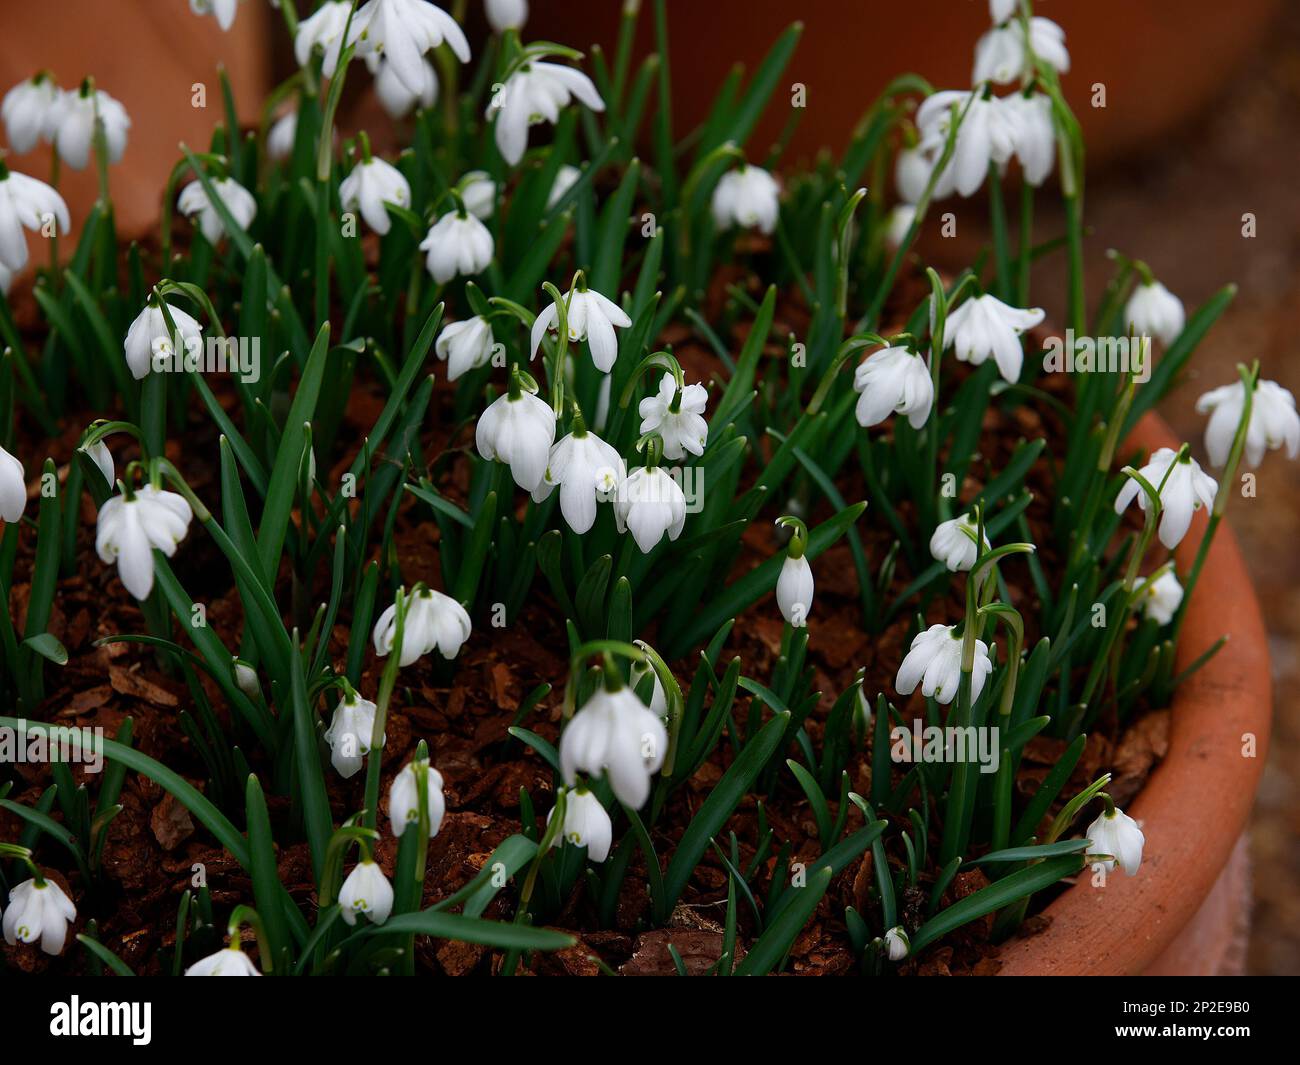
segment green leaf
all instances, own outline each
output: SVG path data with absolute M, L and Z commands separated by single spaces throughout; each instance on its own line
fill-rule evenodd
M 794 901 L 784 909 L 755 942 L 735 971 L 737 976 L 765 975 L 779 965 L 802 930 L 814 914 L 832 879 L 833 871 L 827 866 L 810 875 L 804 887 L 792 889 Z
M 436 938 L 475 943 L 498 948 L 520 950 L 563 950 L 577 943 L 574 937 L 557 931 L 525 925 L 508 923 L 431 910 L 398 915 L 377 928 L 384 933 L 402 933 L 431 936 Z

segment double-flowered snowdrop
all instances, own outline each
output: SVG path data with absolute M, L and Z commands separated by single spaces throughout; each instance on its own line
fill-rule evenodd
M 1126 305 L 1124 312 L 1124 325 L 1137 337 L 1156 337 L 1166 346 L 1170 345 L 1183 330 L 1185 323 L 1185 309 L 1182 301 L 1160 282 L 1148 279 L 1138 285 Z
M 672 373 L 665 373 L 660 380 L 657 393 L 642 400 L 637 408 L 641 417 L 640 434 L 655 432 L 662 438 L 664 459 L 682 459 L 688 453 L 698 456 L 702 455 L 707 441 L 708 427 L 703 415 L 707 405 L 707 390 L 700 384 L 680 386 Z
M 711 202 L 711 209 L 715 223 L 720 230 L 735 226 L 745 228 L 757 228 L 760 232 L 770 235 L 775 229 L 779 215 L 779 186 L 770 173 L 759 167 L 743 164 L 723 175 L 715 187 Z
M 163 311 L 154 301 L 150 301 L 134 320 L 128 329 L 124 342 L 124 353 L 127 364 L 135 380 L 143 379 L 153 368 L 155 357 L 161 362 L 171 362 L 172 356 L 178 352 L 183 353 L 201 338 L 202 326 L 190 315 L 169 303 L 168 310 L 175 328 L 175 336 L 169 333 Z
M 190 8 L 197 15 L 213 15 L 222 31 L 228 31 L 233 24 L 237 12 L 238 0 L 190 0 Z
M 1143 615 L 1161 625 L 1170 624 L 1183 599 L 1184 591 L 1172 569 L 1166 569 L 1154 580 L 1148 580 L 1138 589 L 1138 602 Z
M 4 938 L 8 944 L 40 942 L 41 949 L 47 954 L 58 955 L 63 950 L 69 925 L 76 920 L 76 909 L 68 895 L 54 882 L 37 876 L 20 883 L 9 891 L 8 908 L 4 910 L 2 924 Z
M 1117 862 L 1128 876 L 1136 875 L 1140 867 L 1145 838 L 1138 822 L 1109 803 L 1107 809 L 1087 827 L 1086 836 L 1091 843 L 1088 855 L 1099 854 L 1111 855 L 1112 859 L 1096 862 L 1111 870 Z
M 349 688 L 336 706 L 330 726 L 324 733 L 324 738 L 331 748 L 331 763 L 345 780 L 356 774 L 362 768 L 364 757 L 370 752 L 377 710 L 376 704 L 363 698 Z
M 27 262 L 28 250 L 23 228 L 51 235 L 66 232 L 70 227 L 70 217 L 66 203 L 56 190 L 39 180 L 9 170 L 0 157 L 0 264 L 14 272 L 20 271 Z
M 0 520 L 9 523 L 19 522 L 25 509 L 27 495 L 24 469 L 20 461 L 0 445 Z
M 575 97 L 592 111 L 601 112 L 605 107 L 604 102 L 590 78 L 582 72 L 564 65 L 529 59 L 507 78 L 499 90 L 495 92 L 487 110 L 487 118 L 496 117 L 495 140 L 502 157 L 512 166 L 519 162 L 526 149 L 530 125 L 545 122 L 556 123 L 561 111 Z
M 952 122 L 954 104 L 960 120 L 953 155 L 936 182 L 933 196 L 942 200 L 956 191 L 965 198 L 973 195 L 982 185 L 992 164 L 1002 167 L 1011 159 L 1022 136 L 1022 120 L 1018 110 L 1005 104 L 1004 100 L 977 92 L 949 90 L 934 93 L 921 104 L 916 119 L 923 147 L 937 158 L 942 151 Z
M 509 465 L 516 484 L 526 491 L 532 492 L 538 487 L 545 473 L 555 435 L 555 415 L 551 406 L 530 392 L 520 387 L 518 372 L 512 370 L 510 390 L 488 406 L 479 419 L 476 428 L 476 447 L 481 456 L 490 461 L 500 461 Z
M 53 135 L 51 117 L 61 92 L 48 72 L 41 71 L 32 77 L 17 84 L 6 94 L 0 106 L 0 117 L 3 121 L 10 147 L 16 153 L 22 154 L 34 148 L 40 140 L 50 141 Z
M 237 945 L 237 941 L 232 941 L 232 945 L 221 949 L 191 965 L 185 970 L 185 977 L 204 977 L 211 976 L 226 977 L 258 977 L 262 975 L 253 963 Z
M 464 642 L 469 638 L 472 628 L 468 613 L 458 601 L 443 593 L 418 585 L 407 600 L 399 665 L 405 667 L 436 649 L 448 660 L 455 658 Z M 396 636 L 396 602 L 381 614 L 374 627 L 372 635 L 375 651 L 382 658 L 392 651 Z
M 305 67 L 310 63 L 314 52 L 319 50 L 322 54 L 322 74 L 329 79 L 335 74 L 342 49 L 345 30 L 352 7 L 350 0 L 326 0 L 315 12 L 300 21 L 294 40 L 295 58 L 300 66 Z
M 470 48 L 464 32 L 452 17 L 440 8 L 425 0 L 368 0 L 353 15 L 349 40 L 357 42 L 358 55 L 381 55 L 395 77 L 412 93 L 420 93 L 426 85 L 425 55 L 445 42 L 462 64 L 470 60 Z
M 215 245 L 226 232 L 225 225 L 216 207 L 210 202 L 207 191 L 202 182 L 196 180 L 182 189 L 177 202 L 178 211 L 188 217 L 197 215 L 201 231 L 208 242 Z M 252 194 L 232 178 L 212 178 L 211 183 L 218 198 L 241 229 L 247 229 L 257 212 L 256 202 Z
M 1044 320 L 1045 312 L 1042 308 L 1020 309 L 1010 306 L 989 293 L 966 301 L 948 315 L 944 348 L 953 347 L 958 360 L 980 365 L 991 355 L 1005 381 L 1014 384 L 1019 380 L 1024 355 L 1021 337 L 1023 332 L 1038 325 Z
M 1216 480 L 1203 472 L 1198 463 L 1184 452 L 1161 447 L 1138 472 L 1159 494 L 1162 510 L 1158 532 L 1160 542 L 1172 551 L 1182 540 L 1189 529 L 1194 512 L 1202 507 L 1212 508 L 1217 490 Z M 1136 497 L 1143 512 L 1151 505 L 1146 493 L 1131 477 L 1118 494 L 1115 504 L 1116 513 L 1122 513 Z
M 485 171 L 475 170 L 465 173 L 458 186 L 462 202 L 467 210 L 476 217 L 482 220 L 490 218 L 495 210 L 497 188 L 495 183 Z
M 495 249 L 492 234 L 481 221 L 461 208 L 445 214 L 432 225 L 418 248 L 426 253 L 426 267 L 435 281 L 441 285 L 458 275 L 468 276 L 480 273 L 490 264 Z
M 881 423 L 892 413 L 905 414 L 913 428 L 920 429 L 928 421 L 934 397 L 933 383 L 929 369 L 921 356 L 903 347 L 886 347 L 874 353 L 855 368 L 853 387 L 860 395 L 855 410 L 857 422 L 865 428 Z
M 612 842 L 612 822 L 608 813 L 597 797 L 585 788 L 579 786 L 564 789 L 565 802 L 564 817 L 559 835 L 552 841 L 552 846 L 558 846 L 562 838 L 575 846 L 587 847 L 587 856 L 592 862 L 603 863 L 608 856 Z M 551 809 L 547 819 L 548 826 L 554 817 L 555 808 Z
M 978 528 L 971 515 L 965 514 L 956 518 L 939 523 L 930 540 L 930 551 L 935 560 L 943 562 L 949 572 L 964 572 L 972 569 L 979 553 L 977 542 Z M 990 545 L 986 536 L 983 542 L 983 550 L 988 550 Z
M 649 553 L 667 533 L 670 540 L 677 540 L 684 526 L 686 507 L 685 494 L 675 478 L 657 465 L 636 468 L 626 477 L 618 488 L 614 506 L 616 524 L 620 533 L 630 530 L 639 549 L 644 553 Z
M 522 28 L 528 18 L 529 10 L 528 0 L 484 0 L 485 13 L 489 24 L 495 33 L 502 34 L 511 29 L 518 30 Z
M 147 599 L 154 585 L 154 564 L 152 550 L 156 548 L 170 558 L 187 533 L 193 514 L 184 496 L 146 484 L 127 495 L 117 495 L 106 501 L 100 509 L 97 522 L 96 549 L 101 560 L 108 565 L 116 562 L 120 579 L 130 594 L 140 601 Z
M 560 509 L 565 520 L 575 533 L 582 534 L 590 530 L 595 521 L 598 502 L 609 501 L 625 474 L 624 461 L 616 449 L 587 429 L 581 415 L 575 415 L 572 431 L 551 446 L 543 477 L 532 494 L 536 503 L 545 500 L 557 484 L 560 489 Z
M 373 924 L 380 925 L 386 922 L 392 911 L 394 900 L 393 888 L 376 862 L 367 856 L 359 861 L 340 888 L 338 898 L 342 919 L 349 925 L 355 925 L 358 915 L 364 914 Z
M 1054 167 L 1057 155 L 1056 138 L 1051 99 L 1046 94 L 1034 92 L 1027 95 L 1018 93 L 1005 97 L 1001 105 L 1016 115 L 1019 125 L 1015 154 L 1021 166 L 1025 182 L 1034 187 L 1040 187 L 1050 175 Z
M 642 703 L 631 689 L 607 678 L 605 685 L 597 689 L 567 725 L 560 738 L 561 771 L 566 784 L 573 787 L 578 770 L 594 776 L 605 773 L 611 788 L 619 801 L 634 809 L 642 807 L 648 798 L 651 776 L 663 766 L 668 740 L 667 732 L 662 720 Z
M 1249 467 L 1257 467 L 1267 451 L 1285 447 L 1288 458 L 1295 459 L 1300 448 L 1300 416 L 1297 412 L 1295 399 L 1291 392 L 1272 381 L 1259 381 L 1253 393 L 1250 420 L 1247 427 L 1244 454 Z M 1203 394 L 1196 402 L 1197 412 L 1210 414 L 1205 434 L 1205 446 L 1213 466 L 1222 467 L 1226 464 L 1244 408 L 1246 394 L 1244 382 L 1238 381 Z
M 779 518 L 776 524 L 792 526 L 794 531 L 787 546 L 786 554 L 776 586 L 776 597 L 780 611 L 785 620 L 795 628 L 806 627 L 808 616 L 812 606 L 814 593 L 814 579 L 810 565 L 805 553 L 807 542 L 806 526 L 797 519 Z
M 390 203 L 403 208 L 410 208 L 411 192 L 407 179 L 397 168 L 382 159 L 370 157 L 359 161 L 339 186 L 340 203 L 344 211 L 359 211 L 369 227 L 380 235 L 387 234 L 391 226 L 391 219 L 385 205 Z
M 1032 76 L 1034 71 L 1031 55 L 1061 73 L 1069 72 L 1070 62 L 1063 29 L 1050 19 L 1035 16 L 1029 20 L 1029 39 L 1026 47 L 1025 27 L 1019 18 L 988 30 L 977 42 L 971 83 L 978 86 L 986 82 L 1006 84 Z
M 409 114 L 417 105 L 423 109 L 431 108 L 437 100 L 439 90 L 437 76 L 433 66 L 427 59 L 423 60 L 416 77 L 417 83 L 415 88 L 409 88 L 396 74 L 391 64 L 376 54 L 367 54 L 365 58 L 366 65 L 375 78 L 375 91 L 385 112 L 393 119 L 400 119 Z
M 941 704 L 949 704 L 957 697 L 961 680 L 963 637 L 955 633 L 953 626 L 935 624 L 915 637 L 898 671 L 895 686 L 900 695 L 910 695 L 920 683 L 923 695 Z M 971 703 L 976 702 L 993 667 L 987 645 L 981 640 L 976 640 L 971 680 Z
M 419 795 L 417 770 L 424 775 L 429 825 L 429 839 L 437 835 L 445 815 L 445 801 L 442 775 L 424 759 L 414 759 L 396 774 L 389 790 L 389 808 L 390 824 L 394 835 L 400 838 L 408 825 L 419 823 Z
M 631 319 L 619 306 L 599 292 L 583 287 L 569 292 L 565 298 L 566 322 L 569 341 L 574 343 L 587 339 L 594 365 L 603 373 L 610 373 L 618 354 L 618 341 L 614 329 L 631 327 Z M 546 330 L 557 331 L 559 309 L 553 301 L 537 315 L 531 330 L 531 358 L 535 357 Z
M 131 121 L 121 103 L 103 91 L 93 89 L 87 81 L 79 90 L 61 92 L 49 116 L 52 144 L 62 160 L 73 169 L 84 169 L 90 161 L 95 135 L 96 118 L 102 124 L 108 162 L 117 163 L 124 153 Z
M 566 164 L 559 168 L 547 200 L 548 211 L 559 203 L 582 176 L 582 170 L 574 166 Z
M 893 962 L 899 962 L 906 958 L 910 951 L 910 943 L 909 938 L 902 926 L 895 926 L 887 931 L 884 937 L 885 951 L 889 960 Z
M 484 366 L 490 360 L 494 341 L 491 326 L 487 319 L 481 316 L 474 316 L 465 320 L 451 323 L 443 328 L 435 343 L 435 351 L 438 357 L 448 363 L 448 379 L 454 381 L 470 370 Z

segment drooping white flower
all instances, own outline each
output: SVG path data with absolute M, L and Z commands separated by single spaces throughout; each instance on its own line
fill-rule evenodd
M 934 167 L 934 160 L 929 153 L 919 147 L 900 149 L 895 162 L 894 175 L 896 189 L 901 199 L 907 204 L 915 205 L 920 201 L 924 194 Z
M 485 12 L 487 19 L 493 31 L 498 34 L 503 34 L 510 29 L 521 29 L 527 20 L 529 9 L 528 0 L 484 0 Z
M 1004 98 L 1002 106 L 1016 113 L 1019 121 L 1018 137 L 1014 153 L 1020 163 L 1025 181 L 1032 186 L 1040 187 L 1052 172 L 1057 156 L 1055 127 L 1053 122 L 1051 98 L 1042 93 L 1034 93 L 1028 96 L 1018 93 Z
M 354 692 L 347 692 L 335 708 L 330 726 L 324 733 L 324 738 L 331 748 L 331 763 L 343 778 L 349 778 L 361 769 L 364 757 L 370 752 L 377 708 L 376 704 L 359 696 Z
M 917 216 L 917 209 L 915 205 L 906 203 L 896 205 L 890 212 L 885 223 L 885 239 L 888 246 L 895 250 L 902 245 Z
M 906 415 L 913 428 L 920 429 L 928 420 L 933 402 L 933 384 L 929 369 L 921 356 L 903 347 L 888 347 L 874 353 L 855 368 L 853 388 L 860 394 L 855 411 L 858 424 L 865 428 L 878 424 L 894 413 Z
M 57 233 L 66 233 L 70 227 L 70 218 L 66 203 L 56 190 L 43 182 L 8 169 L 0 158 L 0 264 L 17 274 L 27 262 L 28 250 L 22 228 L 39 232 L 50 223 Z
M 1029 19 L 1029 47 L 1038 59 L 1062 74 L 1067 73 L 1070 68 L 1070 58 L 1065 42 L 1065 33 L 1062 27 L 1050 19 L 1038 15 Z M 1018 19 L 1015 24 L 1024 34 Z
M 162 360 L 168 360 L 177 352 L 184 353 L 189 345 L 201 338 L 202 326 L 190 315 L 169 303 L 168 309 L 176 330 L 176 335 L 169 335 L 163 311 L 151 300 L 131 324 L 124 340 L 125 359 L 134 378 L 138 380 L 143 379 L 153 368 L 155 356 Z
M 614 329 L 631 327 L 631 319 L 618 305 L 592 288 L 581 291 L 571 291 L 566 297 L 566 323 L 570 342 L 588 341 L 594 365 L 603 373 L 610 373 L 618 354 L 618 342 Z M 535 357 L 543 336 L 547 330 L 558 331 L 558 309 L 553 301 L 535 319 L 531 333 L 531 358 Z
M 968 513 L 956 518 L 942 522 L 937 526 L 930 540 L 930 550 L 933 558 L 944 563 L 949 572 L 969 571 L 973 567 L 978 555 L 976 539 L 978 526 Z M 990 545 L 986 535 L 983 544 L 984 550 L 988 550 Z
M 1019 0 L 989 0 L 990 15 L 993 22 L 998 23 L 1004 22 L 1014 14 L 1017 8 Z
M 389 804 L 390 824 L 394 835 L 400 838 L 408 825 L 417 823 L 419 819 L 419 796 L 416 770 L 417 762 L 426 773 L 426 789 L 429 824 L 429 838 L 436 836 L 441 826 L 445 813 L 445 804 L 442 775 L 425 760 L 412 759 L 394 778 L 389 791 Z
M 560 756 L 562 775 L 567 785 L 573 787 L 576 772 L 581 771 L 596 776 L 604 772 L 615 795 L 623 804 L 635 809 L 641 808 L 649 797 L 650 777 L 661 768 L 666 754 L 668 737 L 663 721 L 644 705 L 628 687 L 610 691 L 601 686 L 573 716 L 560 738 Z
M 12 151 L 19 154 L 29 151 L 42 139 L 50 141 L 53 135 L 51 119 L 60 91 L 48 72 L 43 71 L 11 88 L 0 104 L 0 113 Z
M 902 926 L 895 926 L 885 933 L 884 940 L 888 959 L 893 962 L 901 961 L 907 957 L 910 951 L 910 940 Z
M 676 540 L 684 527 L 686 508 L 685 495 L 676 480 L 662 468 L 656 466 L 636 468 L 620 483 L 614 504 L 616 524 L 620 533 L 630 529 L 639 549 L 644 553 L 650 552 L 660 541 L 666 531 L 670 540 Z
M 321 72 L 327 78 L 334 77 L 342 48 L 345 29 L 352 6 L 349 0 L 326 0 L 314 13 L 300 21 L 294 40 L 295 57 L 300 67 L 308 67 L 315 50 L 320 50 L 323 55 Z
M 662 720 L 667 718 L 667 698 L 661 680 L 651 664 L 645 661 L 635 660 L 630 664 L 630 686 L 634 692 L 639 690 L 643 679 L 648 675 L 653 678 L 649 708 L 654 714 Z M 636 641 L 637 645 L 644 650 L 646 645 L 641 641 Z
M 115 468 L 113 457 L 104 440 L 101 439 L 89 447 L 80 449 L 93 461 L 104 478 L 107 485 L 111 487 L 116 483 Z
M 76 910 L 72 901 L 54 881 L 31 878 L 20 883 L 9 891 L 9 907 L 4 911 L 2 924 L 4 938 L 11 947 L 18 942 L 33 943 L 39 939 L 42 951 L 51 955 L 58 955 L 63 950 L 69 925 L 76 920 Z
M 545 122 L 557 123 L 561 110 L 575 97 L 592 111 L 602 112 L 605 105 L 591 79 L 581 71 L 558 64 L 539 61 L 530 61 L 511 74 L 489 103 L 486 117 L 496 116 L 495 138 L 498 148 L 506 162 L 513 166 L 521 159 L 527 146 L 529 125 Z
M 1138 285 L 1126 305 L 1124 313 L 1124 324 L 1138 337 L 1157 337 L 1167 348 L 1183 330 L 1185 323 L 1185 310 L 1182 301 L 1158 281 Z
M 52 109 L 49 118 L 53 144 L 61 159 L 73 169 L 84 169 L 90 161 L 94 139 L 96 113 L 102 123 L 109 162 L 115 163 L 120 160 L 125 149 L 131 120 L 121 103 L 103 91 L 91 91 L 86 85 L 79 90 L 61 92 Z
M 589 860 L 598 863 L 604 862 L 608 856 L 612 843 L 612 822 L 608 813 L 597 797 L 585 788 L 572 787 L 565 790 L 565 812 L 561 831 L 552 842 L 552 846 L 558 846 L 562 838 L 575 846 L 586 846 Z M 555 812 L 554 806 L 546 818 L 549 826 Z
M 408 209 L 411 202 L 410 186 L 404 175 L 394 166 L 378 157 L 358 162 L 339 186 L 340 203 L 344 211 L 359 211 L 369 227 L 380 235 L 387 234 L 391 226 L 391 219 L 385 207 L 386 202 Z
M 288 158 L 292 153 L 297 131 L 298 114 L 296 110 L 291 110 L 282 115 L 273 123 L 268 132 L 266 142 L 267 154 L 272 160 L 283 160 Z
M 0 445 L 0 520 L 9 523 L 19 522 L 25 509 L 27 496 L 24 470 L 20 461 Z
M 228 31 L 233 24 L 237 11 L 238 0 L 190 0 L 190 6 L 193 13 L 200 15 L 213 15 L 222 31 Z
M 806 627 L 807 618 L 812 606 L 814 590 L 814 579 L 808 559 L 802 553 L 798 558 L 787 555 L 783 563 L 776 587 L 776 596 L 779 608 L 786 621 L 796 628 Z
M 177 200 L 177 209 L 187 217 L 197 215 L 201 231 L 208 242 L 215 245 L 226 231 L 220 214 L 209 200 L 206 190 L 201 182 L 196 180 L 183 188 Z M 213 187 L 219 199 L 241 229 L 247 229 L 256 214 L 257 204 L 251 193 L 232 178 L 212 179 Z
M 445 283 L 459 274 L 467 276 L 480 273 L 491 263 L 494 249 L 494 242 L 491 233 L 479 219 L 469 214 L 453 211 L 445 214 L 432 225 L 419 248 L 427 253 L 426 264 L 428 271 L 437 283 Z
M 917 122 L 923 148 L 938 158 L 944 147 L 952 119 L 952 106 L 956 104 L 958 117 L 964 113 L 957 135 L 952 157 L 935 183 L 934 197 L 942 200 L 955 191 L 967 198 L 981 187 L 992 163 L 1002 167 L 1009 161 L 1021 139 L 1021 116 L 1018 108 L 1005 106 L 1003 98 L 985 97 L 978 93 L 950 90 L 934 93 L 923 102 L 917 113 Z
M 615 448 L 586 429 L 585 425 L 560 439 L 551 448 L 543 477 L 532 494 L 536 503 L 545 500 L 557 484 L 560 488 L 560 508 L 565 520 L 575 533 L 582 534 L 590 530 L 595 521 L 598 502 L 607 501 L 625 474 L 625 463 Z
M 96 549 L 101 561 L 107 564 L 117 563 L 119 575 L 128 592 L 138 600 L 146 600 L 152 591 L 154 580 L 153 548 L 170 558 L 187 533 L 193 515 L 189 503 L 179 494 L 146 485 L 134 491 L 132 498 L 116 495 L 105 502 L 98 513 Z
M 1259 381 L 1254 392 L 1250 420 L 1247 427 L 1244 454 L 1247 464 L 1252 468 L 1258 466 L 1267 451 L 1285 447 L 1289 459 L 1295 459 L 1300 448 L 1300 416 L 1297 412 L 1295 399 L 1291 392 L 1272 381 Z M 1212 466 L 1222 467 L 1226 464 L 1244 408 L 1245 388 L 1243 382 L 1237 381 L 1205 393 L 1197 400 L 1196 408 L 1199 413 L 1211 413 L 1205 434 L 1205 444 Z
M 375 90 L 383 108 L 392 119 L 404 118 L 418 104 L 423 110 L 432 107 L 438 98 L 439 85 L 435 69 L 427 59 L 423 60 L 419 78 L 420 84 L 416 90 L 410 90 L 394 71 L 392 65 L 375 54 L 367 54 L 365 60 L 368 68 L 375 78 Z
M 664 373 L 660 380 L 657 394 L 641 400 L 637 408 L 641 418 L 640 433 L 657 432 L 663 440 L 663 458 L 682 459 L 687 452 L 697 456 L 702 455 L 707 441 L 708 427 L 703 415 L 707 405 L 707 390 L 700 384 L 687 385 L 678 391 L 675 379 L 671 373 Z
M 185 976 L 204 977 L 209 976 L 232 977 L 258 977 L 262 976 L 253 963 L 237 946 L 231 946 L 217 951 L 186 968 Z
M 495 211 L 496 191 L 496 184 L 486 172 L 481 170 L 474 170 L 466 173 L 462 178 L 459 186 L 461 199 L 466 209 L 477 218 L 485 220 L 491 217 Z
M 404 667 L 436 649 L 448 660 L 455 658 L 472 631 L 470 616 L 461 604 L 446 594 L 421 586 L 407 600 L 399 665 Z M 381 658 L 389 655 L 396 639 L 396 606 L 394 602 L 381 614 L 374 627 L 372 635 L 375 651 Z
M 1128 876 L 1136 876 L 1140 867 L 1145 839 L 1144 834 L 1136 821 L 1116 807 L 1098 816 L 1088 827 L 1086 834 L 1092 845 L 1089 849 L 1089 856 L 1095 853 L 1112 855 L 1114 860 L 1096 861 L 1111 870 L 1117 862 Z
M 558 170 L 547 200 L 547 210 L 553 208 L 568 192 L 582 176 L 582 169 L 565 163 Z
M 555 432 L 555 415 L 550 405 L 527 391 L 512 398 L 508 393 L 495 400 L 480 416 L 476 429 L 476 446 L 482 458 L 508 463 L 517 486 L 530 492 L 537 488 L 545 473 Z
M 1139 472 L 1159 494 L 1162 510 L 1158 532 L 1159 539 L 1166 548 L 1173 550 L 1188 532 L 1194 512 L 1202 506 L 1212 509 L 1218 485 L 1213 478 L 1204 473 L 1196 461 L 1185 454 L 1178 462 L 1178 453 L 1168 448 L 1160 448 Z M 1146 493 L 1135 480 L 1130 478 L 1118 494 L 1115 504 L 1116 513 L 1122 513 L 1136 496 L 1144 513 L 1150 504 Z
M 1011 83 L 1020 77 L 1027 64 L 1022 27 L 1018 21 L 990 29 L 980 37 L 975 46 L 975 56 L 972 74 L 972 84 L 978 86 L 990 81 L 998 85 Z
M 979 365 L 992 355 L 1004 380 L 1013 384 L 1019 380 L 1024 355 L 1021 336 L 1024 331 L 1040 324 L 1046 316 L 1042 308 L 1018 309 L 1007 304 L 990 294 L 966 300 L 948 316 L 945 334 L 945 348 L 954 347 L 957 360 Z
M 470 50 L 465 34 L 453 18 L 440 8 L 425 0 L 368 0 L 353 15 L 349 41 L 356 41 L 359 55 L 382 55 L 394 74 L 411 93 L 420 93 L 425 89 L 424 55 L 446 42 L 461 63 L 469 62 Z
M 393 888 L 376 862 L 367 858 L 358 862 L 340 888 L 338 898 L 342 919 L 349 925 L 355 925 L 359 914 L 365 914 L 374 925 L 383 925 L 392 912 L 394 897 Z
M 463 321 L 450 323 L 442 329 L 435 343 L 435 351 L 438 357 L 448 363 L 448 379 L 454 381 L 470 370 L 486 365 L 490 359 L 494 340 L 491 326 L 487 319 L 481 316 L 474 316 Z
M 769 236 L 774 230 L 779 216 L 779 186 L 770 173 L 760 167 L 742 165 L 723 175 L 715 187 L 711 202 L 711 209 L 715 223 L 720 230 L 733 226 L 758 229 Z
M 935 624 L 915 637 L 898 671 L 895 687 L 900 695 L 910 695 L 921 683 L 922 695 L 932 697 L 940 704 L 949 704 L 957 697 L 961 679 L 962 637 L 955 634 L 953 626 Z M 987 645 L 981 640 L 976 640 L 971 682 L 971 703 L 976 702 L 993 667 Z
M 1171 622 L 1183 599 L 1184 591 L 1172 569 L 1167 569 L 1153 581 L 1147 580 L 1138 590 L 1140 608 L 1145 617 L 1155 620 L 1160 625 L 1165 625 Z

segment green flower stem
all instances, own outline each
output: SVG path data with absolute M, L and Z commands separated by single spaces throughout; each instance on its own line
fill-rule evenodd
M 395 629 L 394 640 L 381 678 L 371 739 L 370 751 L 367 756 L 366 797 L 363 824 L 366 828 L 375 829 L 377 822 L 383 749 L 387 714 L 400 665 L 408 600 L 404 590 L 399 588 L 395 600 Z M 418 584 L 412 594 L 418 592 Z
M 248 924 L 254 931 L 258 945 L 262 972 L 270 976 L 274 970 L 274 958 L 262 919 L 254 908 L 242 904 L 235 907 L 228 922 L 227 931 L 230 941 L 230 950 L 243 951 L 239 931 L 241 925 Z

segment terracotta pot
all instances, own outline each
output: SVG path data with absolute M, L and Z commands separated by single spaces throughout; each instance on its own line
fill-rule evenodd
M 1141 869 L 1135 878 L 1112 872 L 1104 889 L 1093 888 L 1089 873 L 1045 910 L 1052 922 L 1043 932 L 1010 942 L 1001 951 L 1002 975 L 1071 975 L 1206 974 L 1239 972 L 1250 894 L 1243 836 L 1265 760 L 1271 724 L 1272 692 L 1266 634 L 1256 596 L 1235 538 L 1226 523 L 1221 526 L 1189 608 L 1177 653 L 1177 668 L 1184 669 L 1223 634 L 1230 642 L 1178 689 L 1174 696 L 1169 751 L 1127 812 L 1141 822 L 1147 840 Z M 1180 445 L 1167 426 L 1150 414 L 1140 422 L 1128 443 L 1147 451 Z M 1180 570 L 1190 566 L 1206 523 L 1203 511 L 1176 553 Z M 1243 746 L 1254 736 L 1254 757 L 1243 756 Z

